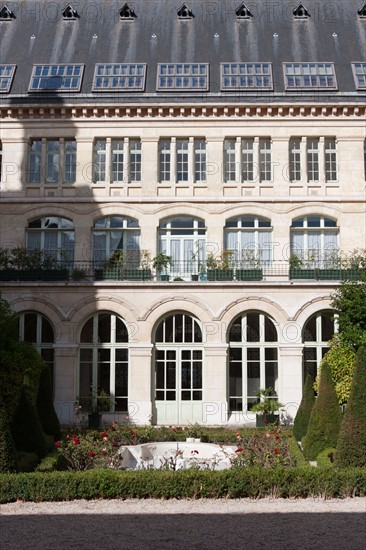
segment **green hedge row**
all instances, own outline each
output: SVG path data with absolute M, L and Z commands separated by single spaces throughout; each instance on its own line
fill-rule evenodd
M 266 497 L 280 498 L 303 498 L 310 497 L 333 498 L 342 498 L 354 496 L 366 496 L 366 469 L 340 469 L 335 473 L 333 469 L 317 469 L 316 468 L 268 469 L 250 468 L 241 470 L 235 469 L 214 472 L 210 471 L 187 470 L 175 472 L 169 471 L 138 471 L 95 470 L 80 472 L 65 472 L 14 474 L 0 474 L 0 503 L 12 502 L 18 499 L 26 501 L 60 501 L 78 499 L 100 499 L 155 498 L 159 499 L 182 498 L 258 498 Z

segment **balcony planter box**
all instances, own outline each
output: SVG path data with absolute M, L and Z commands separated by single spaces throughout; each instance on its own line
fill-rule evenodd
M 14 281 L 18 280 L 18 270 L 9 268 L 5 268 L 7 269 L 1 269 L 0 272 L 0 280 L 3 281 Z
M 250 269 L 237 269 L 236 272 L 236 280 L 241 281 L 251 280 L 255 280 L 258 281 L 263 279 L 263 272 L 261 268 L 252 268 Z
M 88 415 L 88 427 L 94 429 L 100 428 L 101 424 L 102 416 L 101 414 L 97 412 L 93 412 Z
M 126 269 L 122 271 L 121 275 L 122 279 L 127 280 L 140 281 L 147 280 L 151 280 L 152 276 L 151 271 L 150 269 L 139 269 L 135 268 L 137 269 Z
M 354 269 L 342 269 L 341 272 L 341 280 L 356 281 L 362 280 L 366 280 L 366 270 L 364 269 L 352 268 Z
M 341 280 L 341 276 L 342 270 L 340 269 L 335 269 L 329 268 L 331 269 L 317 269 L 317 278 L 320 280 Z
M 229 281 L 233 280 L 233 273 L 234 273 L 232 269 L 225 270 L 217 269 L 208 269 L 207 272 L 207 280 L 210 281 Z
M 316 269 L 296 268 L 290 268 L 290 270 L 289 275 L 290 279 L 317 279 L 317 271 Z
M 191 274 L 191 280 L 194 281 L 198 281 L 199 277 L 199 275 L 197 274 Z
M 257 414 L 256 417 L 256 427 L 265 427 L 269 425 L 269 424 L 273 424 L 278 425 L 279 421 L 279 415 L 277 414 L 263 414 L 261 415 Z
M 121 277 L 121 270 L 119 267 L 115 267 L 113 268 L 104 268 L 102 271 L 102 280 L 106 279 L 119 280 Z
M 43 269 L 8 269 L 0 270 L 0 280 L 7 281 L 25 281 L 23 282 L 32 281 L 61 281 L 69 279 L 69 273 L 67 268 L 61 268 L 59 269 L 49 269 L 51 270 Z

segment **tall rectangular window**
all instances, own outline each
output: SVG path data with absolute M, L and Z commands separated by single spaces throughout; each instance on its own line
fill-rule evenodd
M 272 177 L 271 158 L 271 142 L 269 138 L 260 138 L 259 141 L 259 168 L 260 180 L 261 182 L 266 181 L 271 181 Z
M 141 182 L 141 141 L 138 139 L 131 139 L 129 143 L 130 167 L 130 175 L 129 182 Z
M 176 154 L 177 176 L 177 182 L 183 182 L 188 181 L 188 145 L 189 143 L 188 139 L 178 139 L 176 142 Z
M 301 138 L 291 138 L 289 144 L 289 174 L 290 182 L 297 182 L 301 180 Z
M 319 138 L 307 138 L 307 172 L 308 182 L 319 182 Z
M 106 182 L 106 139 L 97 139 L 94 144 L 93 159 L 93 182 Z
M 159 141 L 159 181 L 161 182 L 170 181 L 171 175 L 171 139 L 164 139 Z
M 39 139 L 32 140 L 29 147 L 28 164 L 28 183 L 35 184 L 40 184 L 44 178 L 45 183 L 57 184 L 61 182 L 66 183 L 75 183 L 76 179 L 76 143 L 74 139 L 70 140 L 69 139 L 49 139 L 45 140 Z
M 364 172 L 365 182 L 366 180 L 366 138 L 364 141 Z
M 124 171 L 124 140 L 112 140 L 112 182 L 122 182 L 124 175 L 123 171 Z
M 236 153 L 235 149 L 236 139 L 225 139 L 224 142 L 224 182 L 228 183 L 229 182 L 236 182 Z
M 242 181 L 254 181 L 254 139 L 242 139 Z
M 336 144 L 336 140 L 333 138 L 326 138 L 324 144 L 325 150 L 324 148 L 325 171 L 325 182 L 337 181 L 338 177 L 337 176 L 337 163 Z
M 41 176 L 42 154 L 42 140 L 32 140 L 29 150 L 28 167 L 28 183 L 39 184 L 41 183 Z
M 64 166 L 64 183 L 74 183 L 76 180 L 76 144 L 75 140 L 65 140 Z
M 205 140 L 201 139 L 194 139 L 194 164 L 195 178 L 195 182 L 206 182 L 206 144 Z

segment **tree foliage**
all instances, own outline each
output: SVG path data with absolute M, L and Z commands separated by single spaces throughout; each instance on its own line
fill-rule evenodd
M 355 369 L 352 384 L 350 396 L 343 419 L 336 449 L 334 466 L 345 467 L 366 467 L 366 347 L 361 347 L 357 353 Z
M 314 384 L 314 388 L 318 393 L 320 375 L 323 363 L 327 362 L 330 367 L 333 381 L 339 404 L 343 404 L 347 402 L 350 394 L 351 387 L 354 368 L 355 366 L 356 354 L 353 348 L 345 345 L 342 339 L 336 335 L 329 343 L 330 347 L 329 351 L 326 353 L 319 367 L 318 374 Z
M 294 421 L 293 432 L 295 437 L 299 442 L 306 435 L 310 418 L 311 412 L 315 402 L 315 396 L 313 388 L 313 379 L 311 375 L 307 374 L 305 382 L 303 396 L 298 410 Z
M 339 317 L 338 322 L 339 324 L 340 336 L 345 345 L 351 347 L 356 350 L 362 345 L 366 345 L 366 280 L 356 282 L 352 281 L 344 281 L 332 296 L 331 305 Z
M 17 451 L 35 452 L 40 459 L 47 453 L 47 444 L 41 423 L 35 405 L 32 400 L 27 389 L 23 386 L 20 400 L 14 417 L 11 426 L 11 430 Z
M 318 454 L 322 451 L 328 448 L 335 448 L 341 423 L 341 412 L 334 386 L 329 365 L 325 362 L 322 367 L 318 396 L 311 412 L 308 428 L 306 436 L 302 440 L 304 454 L 307 460 L 315 460 Z

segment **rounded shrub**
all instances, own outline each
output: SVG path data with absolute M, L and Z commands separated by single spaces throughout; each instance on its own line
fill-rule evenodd
M 60 425 L 54 406 L 52 394 L 51 374 L 48 366 L 45 364 L 40 375 L 36 405 L 39 417 L 44 433 L 53 437 L 55 441 L 59 440 L 61 437 L 61 432 Z
M 36 409 L 29 396 L 25 388 L 23 388 L 19 404 L 11 425 L 11 429 L 17 451 L 35 452 L 40 459 L 47 453 L 47 444 L 40 420 Z
M 325 362 L 322 367 L 319 388 L 319 393 L 312 410 L 311 413 L 306 436 L 302 440 L 304 454 L 307 460 L 315 460 L 318 454 L 325 449 L 335 447 L 336 445 L 341 423 L 341 412 L 334 386 L 329 365 Z
M 315 402 L 315 396 L 313 386 L 313 379 L 311 375 L 307 374 L 305 382 L 303 396 L 298 410 L 294 422 L 293 433 L 297 441 L 301 441 L 302 438 L 306 435 L 310 418 L 311 412 Z
M 356 362 L 350 396 L 343 419 L 336 449 L 334 464 L 339 467 L 348 467 L 352 466 L 361 467 L 366 467 L 366 347 L 362 347 L 357 351 Z

